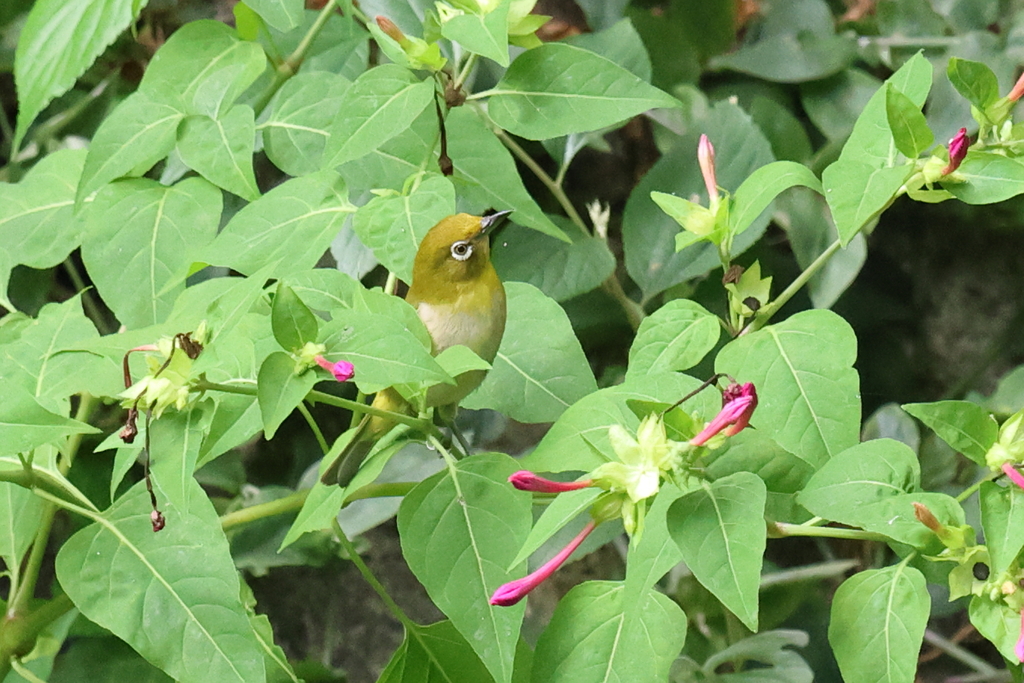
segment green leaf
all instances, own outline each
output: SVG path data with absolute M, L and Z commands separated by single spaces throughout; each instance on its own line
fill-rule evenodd
M 886 569 L 863 571 L 848 579 L 837 590 L 833 599 L 829 629 L 829 640 L 844 679 L 850 681 L 877 681 L 883 683 L 913 683 L 917 667 L 917 660 L 930 610 L 930 601 L 924 577 L 917 569 L 900 564 Z
M 532 683 L 589 683 L 601 681 L 648 681 L 667 680 L 669 670 L 684 642 L 686 631 L 686 616 L 675 602 L 658 591 L 648 590 L 637 596 L 630 596 L 622 581 L 588 581 L 575 587 L 559 602 L 551 621 L 538 641 L 533 670 Z
M 112 636 L 100 637 L 87 637 L 77 636 L 69 639 L 66 644 L 67 649 L 62 648 L 51 675 L 48 680 L 54 683 L 82 683 L 86 681 L 130 680 L 134 683 L 174 683 L 172 679 L 144 659 L 127 644 L 121 640 Z M 21 679 L 15 679 L 16 683 L 21 683 Z
M 608 59 L 626 69 L 645 82 L 650 82 L 652 74 L 651 60 L 640 36 L 629 19 L 621 18 L 613 24 L 604 29 L 590 24 L 597 33 L 584 33 L 566 38 L 565 43 L 593 52 Z
M 645 518 L 643 534 L 638 537 L 634 535 L 630 543 L 626 564 L 626 591 L 634 595 L 641 594 L 652 589 L 661 578 L 674 567 L 683 561 L 683 556 L 677 544 L 673 539 L 668 527 L 667 516 L 670 506 L 683 495 L 683 491 L 666 481 L 662 485 L 648 511 Z
M 973 596 L 969 606 L 969 617 L 971 622 L 982 636 L 990 641 L 1009 663 L 1019 661 L 1015 652 L 1015 646 L 1021 632 L 1021 618 L 1019 612 L 1010 608 L 1003 601 L 993 602 L 987 597 Z
M 128 180 L 106 186 L 89 208 L 82 248 L 83 260 L 100 294 L 122 324 L 134 329 L 163 322 L 169 313 L 176 297 L 182 290 L 191 265 L 203 248 L 214 239 L 220 218 L 222 200 L 220 191 L 203 179 L 190 178 L 170 187 L 145 179 Z
M 25 554 L 33 540 L 42 516 L 43 500 L 28 489 L 6 481 L 0 481 L 0 556 L 6 568 L 20 567 Z
M 338 112 L 350 82 L 344 78 L 332 73 L 303 71 L 286 81 L 272 101 L 269 108 L 269 117 L 258 126 L 262 131 L 265 152 L 272 162 L 291 176 L 303 176 L 321 169 L 323 152 L 330 136 L 329 129 Z
M 757 632 L 758 616 L 758 596 L 762 561 L 765 547 L 765 525 L 763 517 L 766 499 L 766 491 L 763 481 L 753 473 L 739 472 L 709 484 L 704 483 L 702 489 L 686 494 L 673 503 L 668 512 L 668 530 L 681 552 L 684 560 L 700 583 L 711 592 L 752 631 Z
M 409 329 L 404 322 L 377 314 L 353 310 L 339 310 L 334 313 L 332 321 L 321 327 L 320 340 L 328 347 L 324 357 L 333 362 L 344 360 L 351 362 L 355 368 L 354 380 L 361 391 L 368 394 L 396 384 L 431 384 L 452 381 L 429 353 L 429 347 Z
M 809 641 L 808 634 L 804 631 L 779 629 L 756 634 L 738 641 L 709 657 L 701 668 L 705 676 L 714 681 L 718 676 L 715 672 L 728 663 L 739 661 L 757 662 L 739 674 L 726 674 L 722 677 L 729 681 L 734 676 L 739 677 L 732 680 L 772 683 L 813 683 L 815 673 L 800 655 L 787 648 L 787 646 L 806 647 Z
M 975 403 L 964 401 L 940 401 L 931 403 L 905 404 L 901 406 L 906 412 L 920 420 L 955 450 L 982 465 L 986 465 L 985 456 L 989 449 L 995 442 L 998 435 L 998 426 L 992 415 L 985 409 Z
M 556 216 L 551 218 L 573 241 L 568 243 L 512 223 L 503 228 L 499 239 L 491 245 L 491 259 L 502 280 L 525 282 L 531 284 L 556 301 L 564 301 L 599 287 L 614 271 L 615 259 L 604 240 L 584 234 L 580 229 L 566 219 Z M 519 217 L 513 213 L 513 220 L 518 221 Z
M 832 456 L 857 443 L 860 420 L 859 378 L 852 366 L 856 356 L 856 337 L 847 322 L 831 311 L 814 310 L 797 313 L 782 323 L 768 326 L 731 342 L 722 349 L 716 360 L 716 371 L 728 373 L 742 382 L 753 382 L 757 389 L 759 403 L 750 424 L 764 431 L 780 445 L 817 469 Z
M 13 145 L 17 150 L 33 120 L 52 100 L 68 91 L 93 62 L 130 24 L 148 0 L 108 0 L 104 2 L 78 2 L 69 4 L 63 0 L 42 0 L 32 6 L 16 44 L 14 72 L 19 104 L 16 130 Z
M 307 343 L 316 341 L 319 329 L 316 317 L 292 288 L 279 281 L 271 312 L 272 326 L 275 338 L 282 348 L 291 351 L 298 351 Z
M 345 93 L 341 107 L 330 128 L 330 136 L 324 153 L 325 167 L 333 168 L 343 163 L 357 159 L 371 152 L 406 129 L 433 102 L 434 92 L 433 80 L 421 80 L 406 68 L 392 64 L 385 64 L 371 69 L 355 80 Z
M 843 141 L 852 131 L 859 115 L 873 96 L 879 89 L 881 82 L 873 76 L 859 69 L 850 68 L 827 79 L 805 83 L 800 88 L 801 103 L 811 121 L 829 140 Z
M 721 334 L 720 320 L 694 301 L 678 299 L 667 303 L 642 322 L 630 349 L 627 377 L 640 379 L 643 375 L 673 371 L 684 371 L 697 365 L 717 344 Z
M 466 106 L 450 110 L 446 123 L 449 145 L 448 151 L 454 163 L 454 179 L 466 182 L 460 189 L 460 197 L 473 203 L 479 208 L 511 209 L 516 223 L 569 243 L 569 239 L 541 209 L 527 191 L 517 170 L 515 161 L 508 150 L 487 127 L 479 115 Z
M 789 188 L 800 186 L 809 188 L 820 194 L 822 193 L 821 183 L 809 169 L 801 164 L 789 161 L 776 161 L 759 168 L 747 177 L 736 191 L 730 211 L 729 226 L 733 234 L 741 233 L 751 226 L 757 218 L 771 203 L 774 198 Z
M 283 279 L 307 305 L 315 310 L 328 311 L 338 307 L 349 308 L 353 306 L 353 301 L 357 291 L 363 289 L 361 284 L 349 276 L 332 268 L 316 268 L 305 271 L 294 273 Z
M 678 139 L 643 178 L 630 194 L 623 217 L 623 246 L 626 266 L 629 274 L 642 290 L 645 302 L 669 287 L 703 275 L 721 264 L 717 248 L 706 241 L 677 252 L 675 239 L 680 230 L 679 224 L 650 200 L 650 191 L 662 191 L 684 198 L 698 195 L 702 204 L 707 204 L 705 186 L 696 160 L 699 132 L 705 132 L 716 147 L 718 185 L 728 191 L 735 191 L 745 179 L 758 169 L 774 160 L 769 143 L 747 114 L 736 105 L 723 101 L 711 108 L 707 115 L 694 122 L 692 130 Z M 733 245 L 732 256 L 736 256 L 756 241 L 767 224 L 769 216 L 766 211 Z
M 210 411 L 202 409 L 213 402 L 205 401 L 191 410 L 168 413 L 150 423 L 151 462 L 150 466 L 154 481 L 158 483 L 167 499 L 184 506 L 193 492 L 193 473 L 196 468 L 202 439 L 208 425 Z
M 203 115 L 188 116 L 182 124 L 176 150 L 185 164 L 212 183 L 251 202 L 260 196 L 253 171 L 252 158 L 255 140 L 254 111 L 247 105 L 235 105 L 220 117 L 216 119 Z
M 267 59 L 263 49 L 256 43 L 240 40 L 233 29 L 222 22 L 211 20 L 190 21 L 174 32 L 156 53 L 147 67 L 139 89 L 156 98 L 172 93 L 182 101 L 184 115 L 202 114 L 215 119 L 223 115 L 235 101 L 266 69 Z
M 771 36 L 730 54 L 713 57 L 708 64 L 715 69 L 727 69 L 751 75 L 769 81 L 781 83 L 800 83 L 821 79 L 837 73 L 850 66 L 856 56 L 856 43 L 848 36 L 821 36 L 805 31 L 797 33 Z
M 239 598 L 238 578 L 216 512 L 203 490 L 191 479 L 187 506 L 179 506 L 157 486 L 156 495 L 168 524 L 158 535 L 151 528 L 149 496 L 142 481 L 63 545 L 56 559 L 57 576 L 64 590 L 86 617 L 119 636 L 174 679 L 182 682 L 231 681 L 248 682 L 265 679 L 263 657 Z
M 573 403 L 598 389 L 593 373 L 565 312 L 557 303 L 529 284 L 510 282 L 505 285 L 507 297 L 507 322 L 499 350 L 486 379 L 462 404 L 470 408 L 491 408 L 521 422 L 550 422 L 555 420 Z
M 995 153 L 970 151 L 954 175 L 961 178 L 966 182 L 953 182 L 948 180 L 942 183 L 943 188 L 964 203 L 974 205 L 996 203 L 1024 193 L 1024 164 L 1016 160 Z
M 95 505 L 59 471 L 57 464 L 58 448 L 52 445 L 39 444 L 31 447 L 34 451 L 29 458 L 13 455 L 0 457 L 0 480 L 14 483 L 24 488 L 44 491 L 60 499 L 92 511 L 97 511 Z M 4 423 L 5 416 L 0 410 L 0 430 L 6 438 L 7 427 Z M 10 431 L 17 437 L 24 437 L 24 430 L 20 435 L 16 429 Z M 93 433 L 83 429 L 77 433 Z M 13 400 L 20 400 L 20 396 L 15 395 Z M 43 425 L 35 424 L 36 429 Z M 75 423 L 87 427 L 83 423 Z M 30 463 L 31 471 L 27 468 Z
M 478 683 L 494 680 L 468 642 L 449 621 L 441 621 L 428 626 L 406 625 L 405 638 L 378 679 L 378 683 L 428 683 L 436 680 L 448 683 Z
M 204 251 L 204 260 L 213 265 L 226 266 L 248 275 L 267 267 L 277 276 L 311 269 L 327 249 L 332 239 L 340 229 L 346 215 L 356 210 L 350 202 L 344 182 L 331 170 L 286 181 L 239 211 Z
M 510 3 L 501 2 L 491 11 L 485 14 L 469 12 L 453 16 L 441 24 L 441 33 L 443 37 L 458 43 L 469 52 L 475 53 L 493 60 L 503 67 L 509 67 L 508 40 L 508 15 Z
M 268 25 L 281 32 L 286 32 L 299 26 L 303 18 L 304 4 L 302 0 L 245 0 L 246 4 L 260 16 Z
M 911 159 L 915 159 L 934 143 L 934 137 L 920 108 L 905 95 L 890 84 L 886 85 L 886 111 L 888 123 L 894 139 L 894 143 L 901 153 Z
M 99 430 L 85 423 L 64 417 L 49 411 L 37 402 L 33 395 L 18 385 L 7 385 L 5 389 L 4 401 L 0 402 L 0 454 L 5 455 L 24 453 L 44 444 L 57 441 L 63 437 L 75 434 L 99 434 Z
M 646 83 L 613 62 L 588 51 L 565 44 L 549 43 L 522 53 L 512 64 L 493 90 L 489 91 L 488 114 L 497 125 L 512 133 L 528 139 L 539 140 L 611 126 L 650 109 L 679 106 L 678 100 Z
M 993 72 L 986 64 L 956 57 L 952 57 L 948 62 L 946 73 L 950 82 L 959 93 L 980 111 L 984 111 L 987 107 L 999 98 L 999 86 L 997 78 Z
M 628 379 L 622 384 L 600 390 L 582 398 L 567 409 L 531 453 L 520 460 L 522 466 L 530 470 L 555 472 L 570 470 L 589 471 L 606 462 L 618 459 L 607 439 L 608 427 L 617 423 L 634 432 L 640 421 L 626 404 L 631 399 L 672 404 L 702 385 L 699 380 L 675 372 Z M 682 409 L 703 419 L 711 419 L 721 409 L 720 395 L 713 391 L 704 391 L 682 403 Z
M 11 265 L 22 264 L 38 269 L 44 269 L 59 264 L 80 244 L 82 224 L 73 214 L 75 193 L 86 156 L 85 150 L 63 149 L 44 157 L 16 184 L 0 183 L 0 239 Z M 0 277 L 0 292 L 6 285 L 6 278 Z
M 438 174 L 431 174 L 425 178 L 411 194 L 398 196 L 390 195 L 376 197 L 356 211 L 353 220 L 353 229 L 365 245 L 373 250 L 378 261 L 405 282 L 411 282 L 414 259 L 420 243 L 429 230 L 444 218 L 456 212 L 455 188 L 450 180 Z
M 532 520 L 530 495 L 516 490 L 507 483 L 507 477 L 519 468 L 515 460 L 500 454 L 486 454 L 467 458 L 448 470 L 425 480 L 406 496 L 399 510 L 398 525 L 404 555 L 411 569 L 426 589 L 431 598 L 469 642 L 497 682 L 511 681 L 515 649 L 525 604 L 508 607 L 493 607 L 488 602 L 490 595 L 501 585 L 522 575 L 522 570 L 510 574 L 504 570 L 528 534 Z
M 263 422 L 266 439 L 272 438 L 279 426 L 301 402 L 317 381 L 316 373 L 310 370 L 298 375 L 295 372 L 296 361 L 286 352 L 274 352 L 264 360 L 258 376 L 257 395 Z
M 985 537 L 985 543 L 988 548 L 991 559 L 991 575 L 997 576 L 1005 572 L 1024 546 L 1024 496 L 1016 486 L 1003 487 L 993 482 L 982 482 L 980 492 L 981 519 Z
M 112 180 L 125 176 L 139 176 L 149 171 L 155 163 L 168 155 L 175 148 L 178 126 L 185 117 L 179 108 L 145 92 L 139 91 L 130 95 L 123 101 L 103 120 L 92 139 L 78 188 L 76 201 L 80 203 L 95 191 Z

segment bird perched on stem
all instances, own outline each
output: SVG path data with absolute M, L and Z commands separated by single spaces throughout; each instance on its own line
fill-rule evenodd
M 436 356 L 449 347 L 460 345 L 466 346 L 488 363 L 494 362 L 503 334 L 506 320 L 506 298 L 504 289 L 490 260 L 489 236 L 512 211 L 502 211 L 483 217 L 459 214 L 444 218 L 427 233 L 417 251 L 414 262 L 412 282 L 405 298 L 416 310 L 432 339 L 432 354 Z M 365 415 L 351 440 L 320 479 L 325 484 L 348 485 L 377 441 L 397 423 L 387 418 Z M 473 370 L 459 374 L 454 385 L 440 383 L 427 390 L 426 405 L 450 412 L 483 381 L 486 370 Z M 376 408 L 393 412 L 413 414 L 412 406 L 391 387 L 377 393 L 372 404 Z

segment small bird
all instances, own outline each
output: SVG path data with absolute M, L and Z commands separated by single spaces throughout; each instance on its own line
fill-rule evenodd
M 458 345 L 466 346 L 488 363 L 493 362 L 502 338 L 506 321 L 506 297 L 504 288 L 490 260 L 489 234 L 512 212 L 507 210 L 483 217 L 459 214 L 444 218 L 427 233 L 417 251 L 414 262 L 412 282 L 405 298 L 416 310 L 432 339 L 432 354 L 436 356 L 447 348 Z M 321 477 L 322 483 L 348 486 L 378 439 L 397 424 L 386 418 L 364 415 L 352 439 Z M 459 402 L 481 384 L 487 372 L 483 370 L 474 370 L 457 375 L 455 385 L 439 384 L 429 388 L 425 406 L 438 408 L 451 414 Z M 392 387 L 377 393 L 372 404 L 375 408 L 412 415 L 413 409 Z

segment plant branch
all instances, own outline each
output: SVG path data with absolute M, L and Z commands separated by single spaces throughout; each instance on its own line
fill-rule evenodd
M 452 85 L 452 90 L 457 93 L 463 86 L 472 70 L 475 66 L 479 58 L 479 56 L 475 53 L 470 53 L 461 70 L 455 79 Z
M 750 324 L 740 332 L 741 336 L 757 330 L 764 326 L 774 314 L 794 296 L 828 261 L 841 247 L 841 242 L 838 238 L 821 254 L 776 298 L 760 310 Z
M 892 540 L 883 534 L 857 529 L 810 526 L 779 522 L 768 523 L 768 538 L 800 537 L 820 537 L 855 540 L 876 541 L 887 541 Z
M 964 501 L 976 492 L 984 482 L 992 481 L 1002 475 L 1002 471 L 997 471 L 995 472 L 991 472 L 987 475 L 967 488 L 955 497 L 955 500 L 960 503 Z
M 304 418 L 311 429 L 323 453 L 326 455 L 330 449 L 318 425 L 302 400 L 297 406 L 297 408 Z
M 924 641 L 977 672 L 982 674 L 989 675 L 998 671 L 994 666 L 938 633 L 927 628 L 924 635 Z
M 115 330 L 111 329 L 106 319 L 103 315 L 95 299 L 95 289 L 87 286 L 80 272 L 69 255 L 62 263 L 77 293 L 82 293 L 82 302 L 88 316 L 104 335 L 112 334 Z
M 362 559 L 354 545 L 349 539 L 335 517 L 332 524 L 333 529 L 350 560 L 356 567 L 365 580 L 378 595 L 392 614 L 406 629 L 411 631 L 416 628 L 416 624 L 404 612 L 391 597 L 386 590 Z
M 302 508 L 309 494 L 312 489 L 304 489 L 275 500 L 254 505 L 227 513 L 220 517 L 221 526 L 224 531 L 269 517 L 296 511 Z
M 836 560 L 790 569 L 763 575 L 760 582 L 760 590 L 776 586 L 837 577 L 856 567 L 860 563 L 855 560 Z

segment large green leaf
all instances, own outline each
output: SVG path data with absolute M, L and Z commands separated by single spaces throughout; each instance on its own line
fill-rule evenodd
M 63 588 L 83 614 L 132 645 L 141 654 L 179 682 L 238 681 L 246 683 L 265 679 L 262 653 L 239 598 L 238 578 L 216 512 L 203 490 L 191 477 L 187 506 L 170 500 L 157 485 L 156 494 L 168 524 L 163 531 L 154 534 L 150 520 L 150 500 L 142 481 L 90 525 L 72 536 L 62 547 L 56 559 L 57 576 Z
M 341 107 L 330 128 L 330 135 L 324 154 L 324 166 L 330 168 L 362 157 L 405 130 L 432 102 L 434 95 L 433 80 L 421 80 L 406 68 L 391 63 L 369 69 L 346 90 Z
M 77 191 L 77 201 L 81 201 L 110 181 L 123 176 L 139 176 L 146 172 L 158 161 L 164 158 L 174 149 L 179 125 L 185 116 L 180 107 L 167 102 L 164 98 L 138 90 L 120 103 L 102 122 L 93 137 Z
M 995 153 L 971 151 L 957 170 L 956 175 L 967 182 L 946 181 L 942 183 L 943 188 L 965 203 L 974 205 L 996 203 L 1024 193 L 1024 164 L 1016 160 Z
M 828 519 L 857 525 L 865 508 L 883 499 L 917 490 L 920 482 L 920 467 L 915 453 L 903 443 L 890 439 L 875 439 L 854 446 L 835 456 L 821 467 L 810 480 L 799 497 L 800 502 L 814 514 L 820 514 Z
M 276 276 L 311 269 L 327 249 L 331 241 L 340 229 L 346 215 L 356 210 L 349 200 L 345 183 L 331 170 L 286 181 L 237 213 L 204 251 L 204 260 L 213 265 L 223 265 L 248 275 L 268 266 Z
M 201 20 L 187 23 L 173 33 L 157 52 L 146 68 L 140 90 L 156 97 L 172 93 L 179 98 L 185 115 L 201 114 L 214 118 L 221 116 L 234 102 L 266 69 L 267 59 L 263 49 L 256 43 L 240 40 L 233 29 L 222 22 L 211 20 Z
M 353 228 L 363 244 L 372 249 L 378 261 L 405 282 L 411 282 L 414 259 L 420 243 L 428 231 L 444 218 L 455 213 L 456 202 L 455 189 L 451 181 L 437 173 L 427 177 L 408 195 L 387 195 L 376 197 L 359 209 L 354 215 Z
M 779 324 L 769 326 L 731 342 L 722 349 L 716 360 L 716 370 L 728 373 L 741 382 L 753 382 L 757 390 L 759 402 L 751 421 L 752 425 L 766 432 L 781 446 L 817 468 L 834 455 L 857 443 L 860 420 L 860 405 L 857 372 L 852 368 L 856 352 L 856 337 L 847 322 L 831 311 L 813 310 L 799 313 Z
M 330 135 L 330 125 L 337 113 L 350 82 L 344 78 L 332 73 L 303 71 L 285 82 L 272 101 L 269 108 L 269 117 L 258 125 L 263 135 L 264 150 L 272 162 L 288 174 L 294 176 L 306 175 L 321 169 L 323 152 Z
M 441 25 L 441 33 L 443 37 L 458 43 L 467 50 L 493 60 L 505 68 L 509 65 L 508 42 L 508 34 L 509 26 L 508 15 L 510 3 L 502 2 L 485 14 L 466 12 L 455 15 L 445 20 Z
M 851 682 L 868 681 L 882 683 L 914 683 L 917 666 L 917 660 L 930 610 L 930 600 L 924 577 L 917 569 L 900 564 L 886 569 L 863 571 L 848 579 L 837 590 L 833 599 L 829 629 L 829 640 L 844 679 Z
M 267 24 L 281 32 L 286 32 L 299 26 L 303 17 L 304 4 L 302 0 L 246 0 L 246 4 L 259 15 Z
M 507 483 L 508 476 L 519 468 L 514 460 L 502 454 L 485 454 L 460 461 L 457 466 L 425 480 L 406 496 L 399 510 L 398 525 L 405 559 L 432 599 L 468 641 L 496 681 L 507 683 L 511 680 L 516 645 L 525 604 L 508 607 L 492 607 L 488 601 L 492 592 L 505 582 L 520 577 L 522 569 L 509 573 L 505 569 L 528 534 L 532 520 L 530 495 L 516 490 Z
M 432 681 L 444 681 L 448 683 L 481 683 L 493 679 L 468 642 L 449 621 L 442 621 L 426 626 L 406 626 L 405 638 L 378 679 L 378 683 L 428 683 Z
M 111 184 L 99 194 L 88 212 L 88 221 L 82 248 L 83 259 L 98 290 L 123 325 L 135 329 L 162 322 L 171 310 L 174 300 L 184 289 L 184 282 L 194 259 L 214 238 L 220 218 L 222 200 L 220 191 L 203 179 L 191 178 L 169 187 L 147 179 L 134 179 Z
M 646 590 L 637 596 L 630 595 L 622 581 L 589 581 L 575 587 L 559 602 L 551 621 L 538 641 L 532 679 L 533 683 L 603 683 L 609 681 L 650 681 L 667 680 L 668 673 L 684 642 L 686 631 L 686 617 L 675 602 L 657 590 Z
M 512 64 L 494 89 L 488 92 L 488 112 L 494 122 L 506 130 L 522 137 L 537 140 L 593 130 L 615 124 L 650 109 L 680 106 L 676 99 L 646 83 L 610 60 L 583 49 L 564 44 L 549 43 L 522 53 Z
M 709 62 L 712 67 L 737 71 L 770 81 L 785 83 L 799 83 L 821 79 L 841 71 L 852 63 L 856 55 L 856 43 L 848 36 L 818 36 L 806 31 L 792 34 L 776 35 L 759 41 L 736 52 L 716 57 Z
M 702 489 L 686 494 L 673 503 L 668 512 L 668 530 L 696 578 L 751 630 L 756 632 L 758 621 L 758 596 L 762 561 L 766 542 L 764 516 L 766 491 L 763 481 L 753 473 L 739 472 L 709 484 L 705 483 Z
M 507 297 L 507 322 L 503 338 L 490 372 L 480 387 L 463 402 L 466 407 L 495 409 L 521 422 L 550 422 L 556 420 L 571 404 L 598 389 L 592 371 L 565 312 L 557 303 L 529 284 L 509 282 L 505 286 Z
M 985 536 L 985 543 L 988 548 L 991 560 L 991 574 L 997 576 L 1005 572 L 1024 546 L 1024 496 L 1016 485 L 1004 487 L 992 482 L 982 482 L 980 492 L 981 521 Z
M 72 434 L 86 434 L 99 433 L 97 429 L 85 423 L 58 415 L 46 409 L 38 403 L 32 394 L 20 386 L 12 384 L 5 387 L 5 398 L 0 404 L 0 455 L 8 455 L 22 453 Z
M 260 196 L 254 175 L 252 158 L 255 141 L 254 111 L 247 105 L 235 105 L 218 118 L 201 115 L 188 116 L 181 124 L 177 150 L 183 162 L 212 183 L 251 202 Z
M 476 211 L 487 208 L 510 209 L 514 211 L 513 220 L 517 223 L 567 242 L 568 238 L 541 209 L 527 191 L 518 172 L 512 155 L 487 127 L 480 116 L 468 107 L 461 107 L 450 111 L 446 122 L 449 143 L 448 152 L 454 164 L 454 178 L 466 182 L 460 189 L 460 196 L 476 205 Z
M 915 159 L 934 143 L 934 137 L 920 108 L 904 94 L 889 84 L 886 88 L 886 109 L 889 128 L 892 133 L 895 145 L 900 152 L 910 159 Z
M 737 189 L 729 218 L 729 228 L 735 235 L 744 232 L 772 202 L 780 194 L 791 187 L 804 186 L 821 194 L 821 183 L 810 169 L 800 164 L 790 161 L 777 161 L 761 167 L 752 173 Z
M 22 264 L 38 269 L 50 268 L 62 261 L 80 244 L 82 225 L 73 215 L 75 193 L 85 160 L 86 151 L 65 149 L 46 156 L 33 166 L 18 184 L 0 183 L 0 242 L 11 261 L 11 265 Z M 0 294 L 6 289 L 6 279 L 0 271 Z
M 8 570 L 19 567 L 25 554 L 32 542 L 41 519 L 43 500 L 37 496 L 29 489 L 4 481 L 0 481 L 0 558 Z
M 648 374 L 672 371 L 684 371 L 698 364 L 717 344 L 721 333 L 720 320 L 694 301 L 679 299 L 667 303 L 642 322 L 630 349 L 627 377 L 638 378 Z
M 629 379 L 622 384 L 600 390 L 586 396 L 567 409 L 531 453 L 520 461 L 523 466 L 536 471 L 556 472 L 570 470 L 589 471 L 604 463 L 617 458 L 607 438 L 608 427 L 617 423 L 635 431 L 640 421 L 626 403 L 631 399 L 664 403 L 673 403 L 700 387 L 701 381 L 679 373 L 664 373 L 659 375 L 652 374 L 638 379 Z M 720 394 L 708 389 L 682 404 L 683 410 L 707 420 L 711 419 L 721 408 Z
M 703 275 L 721 264 L 716 246 L 705 241 L 677 252 L 675 238 L 681 229 L 678 223 L 659 208 L 650 198 L 651 191 L 671 193 L 681 198 L 700 197 L 702 205 L 707 203 L 705 186 L 696 159 L 699 133 L 706 133 L 715 146 L 717 163 L 717 183 L 723 190 L 734 191 L 757 169 L 773 161 L 770 144 L 748 115 L 736 105 L 721 101 L 694 123 L 687 134 L 679 138 L 643 178 L 630 195 L 623 217 L 623 245 L 628 273 L 640 287 L 645 301 L 674 285 Z M 733 244 L 732 255 L 736 256 L 758 239 L 769 220 L 765 211 Z
M 981 465 L 985 465 L 986 454 L 998 437 L 998 425 L 993 417 L 985 408 L 968 401 L 949 401 L 927 403 L 905 404 L 901 406 L 906 412 L 920 420 L 931 429 L 951 447 Z
M 499 239 L 492 244 L 491 259 L 502 280 L 513 280 L 532 284 L 554 300 L 561 302 L 597 288 L 614 272 L 615 259 L 604 240 L 584 233 L 567 219 L 556 216 L 551 218 L 572 239 L 572 243 L 567 243 L 536 231 L 522 228 L 513 223 L 503 228 Z M 514 213 L 512 221 L 519 220 Z
M 299 351 L 306 343 L 315 342 L 317 338 L 319 329 L 316 317 L 292 288 L 279 281 L 272 305 L 271 316 L 272 327 L 275 338 L 282 348 L 295 352 Z
M 947 65 L 946 73 L 950 82 L 958 92 L 981 112 L 999 98 L 999 86 L 997 78 L 990 67 L 983 63 L 955 57 L 951 57 Z
M 969 606 L 969 616 L 971 622 L 982 636 L 990 641 L 999 651 L 1008 662 L 1018 661 L 1015 650 L 1015 646 L 1021 634 L 1021 620 L 1020 613 L 1006 605 L 1002 600 L 994 602 L 986 596 L 973 596 Z
M 68 91 L 93 62 L 129 25 L 141 9 L 146 6 L 148 0 L 109 0 L 69 3 L 64 0 L 42 0 L 33 4 L 17 41 L 14 72 L 19 104 L 14 146 L 19 146 L 31 123 L 50 101 Z
M 261 366 L 258 378 L 257 396 L 263 421 L 266 438 L 272 438 L 277 429 L 284 420 L 302 401 L 308 392 L 312 389 L 318 378 L 314 371 L 308 370 L 300 375 L 295 373 L 296 361 L 286 352 L 275 352 L 268 356 Z

